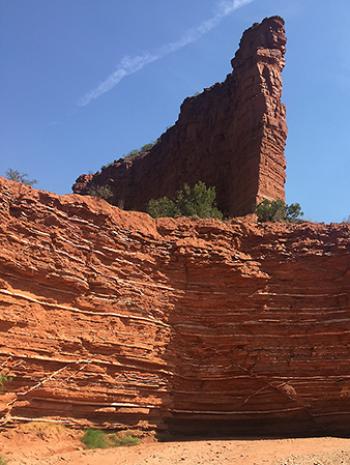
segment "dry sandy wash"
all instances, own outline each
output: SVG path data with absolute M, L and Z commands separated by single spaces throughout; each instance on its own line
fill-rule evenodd
M 75 465 L 129 465 L 285 465 L 348 465 L 350 461 L 350 439 L 343 439 L 326 437 L 321 438 L 263 440 L 213 440 L 170 442 L 158 443 L 150 439 L 144 440 L 139 446 L 99 450 L 84 450 L 80 440 L 81 432 L 70 430 L 60 426 L 36 423 L 29 425 L 22 425 L 13 430 L 0 433 L 0 456 L 7 458 L 9 465 L 54 465 L 58 464 Z

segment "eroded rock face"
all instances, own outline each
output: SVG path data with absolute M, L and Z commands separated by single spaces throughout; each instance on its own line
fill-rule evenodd
M 76 424 L 118 428 L 167 429 L 184 433 L 235 434 L 310 434 L 348 431 L 350 416 L 349 347 L 350 341 L 350 225 L 290 224 L 259 225 L 242 221 L 221 222 L 216 220 L 164 219 L 156 221 L 143 213 L 121 211 L 100 200 L 72 195 L 61 197 L 0 179 L 0 372 L 12 377 L 0 402 L 1 420 L 18 421 L 30 418 L 47 418 Z
M 91 186 L 110 185 L 114 194 L 113 203 L 129 210 L 145 210 L 148 200 L 166 195 L 171 197 L 185 183 L 193 185 L 200 180 L 216 188 L 219 208 L 226 214 L 232 216 L 243 215 L 254 211 L 255 205 L 264 198 L 285 199 L 285 162 L 284 151 L 287 133 L 285 108 L 281 101 L 282 86 L 281 73 L 285 63 L 285 51 L 286 39 L 283 20 L 279 17 L 271 17 L 248 29 L 243 35 L 238 52 L 232 61 L 233 71 L 223 82 L 204 90 L 201 94 L 187 99 L 183 102 L 178 120 L 159 140 L 153 148 L 132 159 L 120 159 L 91 178 L 81 175 L 73 186 L 74 193 L 86 194 Z

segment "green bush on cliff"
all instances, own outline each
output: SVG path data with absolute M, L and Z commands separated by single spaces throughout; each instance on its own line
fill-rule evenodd
M 140 153 L 141 153 L 139 149 L 135 149 L 126 154 L 123 158 L 126 160 L 130 160 L 137 157 Z
M 103 185 L 99 186 L 92 186 L 87 190 L 88 195 L 96 197 L 101 198 L 107 201 L 110 201 L 113 196 L 113 193 L 110 187 L 106 185 Z
M 282 200 L 268 200 L 266 199 L 257 205 L 256 210 L 257 217 L 260 222 L 289 222 L 294 223 L 300 221 L 303 214 L 301 207 L 299 203 L 295 203 L 288 205 Z
M 18 182 L 31 187 L 36 184 L 37 184 L 37 180 L 33 179 L 28 179 L 28 175 L 25 173 L 21 173 L 20 171 L 12 169 L 9 169 L 6 173 L 6 178 L 10 180 Z
M 0 374 L 0 393 L 4 392 L 6 388 L 6 384 L 9 382 L 13 380 L 14 379 L 6 375 L 2 374 Z
M 203 182 L 199 181 L 192 188 L 187 184 L 184 185 L 182 189 L 177 192 L 174 199 L 170 199 L 167 197 L 163 197 L 159 199 L 153 199 L 149 201 L 147 210 L 150 215 L 156 218 L 161 217 L 173 217 L 184 216 L 206 218 L 215 218 L 222 219 L 223 215 L 216 205 L 216 192 L 215 187 L 207 187 Z
M 144 145 L 143 147 L 142 145 L 141 151 L 147 151 L 151 150 L 156 143 L 156 141 L 149 143 Z
M 119 159 L 120 160 L 114 160 L 113 162 L 106 164 L 101 167 L 101 171 L 102 171 L 108 168 L 113 165 L 116 161 L 128 160 L 132 160 L 137 157 L 144 152 L 147 152 L 151 150 L 156 144 L 159 140 L 158 138 L 157 140 L 153 141 L 142 146 L 141 148 L 132 150 L 126 154 L 122 155 Z
M 175 203 L 175 202 L 167 197 L 163 197 L 157 200 L 153 199 L 149 201 L 147 210 L 150 215 L 155 218 L 162 217 L 173 217 L 180 216 L 180 212 Z

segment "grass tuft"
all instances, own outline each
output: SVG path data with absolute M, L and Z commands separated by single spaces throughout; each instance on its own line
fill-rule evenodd
M 115 439 L 117 448 L 118 447 L 121 446 L 132 446 L 137 445 L 140 443 L 140 439 L 136 437 L 129 435 L 125 435 L 127 436 L 118 437 Z
M 89 449 L 100 449 L 116 447 L 129 446 L 134 446 L 140 443 L 139 438 L 129 435 L 118 436 L 114 434 L 108 434 L 103 431 L 94 429 L 89 429 L 85 431 L 85 432 L 81 440 L 85 446 Z
M 84 434 L 82 438 L 82 441 L 85 446 L 89 449 L 105 448 L 109 447 L 107 439 L 107 435 L 103 431 L 92 429 L 88 429 Z
M 0 392 L 4 392 L 5 390 L 6 384 L 11 381 L 12 381 L 12 378 L 6 375 L 2 374 L 0 374 Z M 1 462 L 0 464 L 1 465 Z

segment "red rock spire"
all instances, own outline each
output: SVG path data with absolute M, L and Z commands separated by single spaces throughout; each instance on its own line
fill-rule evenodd
M 279 17 L 265 18 L 261 24 L 255 24 L 243 34 L 239 49 L 232 61 L 233 71 L 223 82 L 206 89 L 197 96 L 188 98 L 183 102 L 177 123 L 162 135 L 155 146 L 132 159 L 120 159 L 92 177 L 79 177 L 73 188 L 76 193 L 87 194 L 89 186 L 109 185 L 114 193 L 113 202 L 117 205 L 122 204 L 125 209 L 144 210 L 149 200 L 166 195 L 171 196 L 186 183 L 193 185 L 199 180 L 216 187 L 218 206 L 225 214 L 233 216 L 251 213 L 262 198 L 285 199 L 285 162 L 284 151 L 287 133 L 285 107 L 281 102 L 282 86 L 281 75 L 285 62 L 285 51 L 286 39 L 283 20 Z

